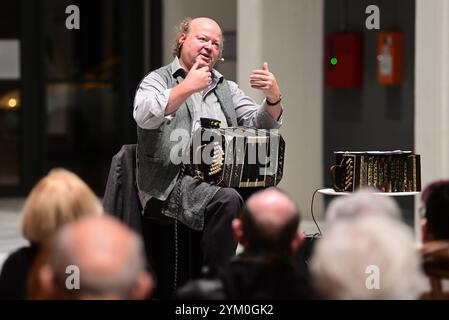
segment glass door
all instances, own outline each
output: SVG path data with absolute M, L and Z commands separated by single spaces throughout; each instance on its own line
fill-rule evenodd
M 9 1 L 0 3 L 0 155 L 0 188 L 17 188 L 20 184 L 21 178 L 20 155 L 20 146 L 21 132 L 20 127 L 21 111 L 23 107 L 21 98 L 22 92 L 21 88 L 20 47 L 20 2 L 12 1 Z
M 44 0 L 45 33 L 45 60 L 46 130 L 45 134 L 46 146 L 46 170 L 56 167 L 64 167 L 77 173 L 99 194 L 103 193 L 112 155 L 117 152 L 119 140 L 119 97 L 120 93 L 119 80 L 119 67 L 120 61 L 118 49 L 117 1 L 104 0 L 88 1 Z M 64 14 L 67 7 L 72 4 L 78 5 L 80 16 L 80 28 L 68 30 L 64 22 L 68 14 Z

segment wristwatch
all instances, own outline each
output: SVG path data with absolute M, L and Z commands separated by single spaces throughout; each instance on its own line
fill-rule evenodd
M 268 101 L 270 100 L 267 98 L 266 97 L 266 101 L 267 105 L 274 106 L 272 105 L 276 105 L 280 103 L 282 99 L 282 94 L 280 94 L 279 97 L 279 99 L 275 102 Z

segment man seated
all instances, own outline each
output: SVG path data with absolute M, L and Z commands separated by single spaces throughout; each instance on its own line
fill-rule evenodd
M 244 248 L 243 252 L 236 256 L 223 268 L 218 271 L 218 277 L 214 279 L 199 280 L 189 283 L 178 291 L 177 298 L 184 299 L 309 299 L 313 297 L 313 293 L 306 276 L 299 273 L 293 255 L 302 243 L 304 239 L 303 235 L 298 233 L 300 218 L 299 211 L 291 199 L 282 192 L 274 188 L 270 188 L 256 193 L 249 198 L 239 218 L 233 220 L 232 226 L 235 237 Z
M 232 127 L 243 126 L 268 129 L 278 129 L 282 124 L 281 116 L 283 108 L 281 104 L 281 93 L 275 76 L 270 71 L 266 62 L 261 69 L 253 70 L 250 79 L 251 86 L 263 92 L 265 98 L 261 104 L 257 104 L 241 90 L 235 82 L 226 79 L 214 67 L 221 58 L 223 47 L 223 36 L 221 28 L 217 22 L 209 18 L 201 17 L 193 19 L 187 18 L 180 23 L 173 51 L 174 58 L 171 63 L 149 73 L 140 83 L 135 94 L 133 116 L 137 124 L 138 138 L 137 154 L 138 158 L 137 175 L 139 194 L 146 218 L 171 218 L 194 230 L 202 232 L 201 246 L 204 265 L 212 266 L 225 264 L 234 255 L 237 244 L 232 237 L 231 222 L 244 203 L 239 194 L 233 188 L 223 188 L 196 180 L 182 169 L 177 150 L 185 150 L 185 144 L 181 149 L 180 144 L 189 142 L 191 135 L 199 126 L 200 118 L 212 118 L 220 121 L 222 127 Z

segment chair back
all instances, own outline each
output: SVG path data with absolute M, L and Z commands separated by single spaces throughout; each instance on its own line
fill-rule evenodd
M 444 291 L 443 281 L 449 280 L 449 241 L 431 241 L 424 244 L 422 251 L 423 265 L 424 270 L 430 282 L 431 290 L 423 294 L 421 298 L 424 299 L 440 300 L 444 299 L 445 300 L 449 299 L 449 291 Z

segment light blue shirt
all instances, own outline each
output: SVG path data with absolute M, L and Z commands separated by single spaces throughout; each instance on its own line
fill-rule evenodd
M 135 96 L 133 114 L 136 123 L 143 129 L 156 129 L 165 121 L 173 117 L 173 115 L 165 115 L 165 111 L 171 91 L 163 79 L 156 72 L 151 72 L 141 82 Z M 282 115 L 276 122 L 266 110 L 269 106 L 264 99 L 261 105 L 257 104 L 241 90 L 235 82 L 226 80 L 229 85 L 238 123 L 241 126 L 269 129 L 276 129 L 280 127 L 282 123 Z M 213 69 L 212 72 L 212 84 L 202 92 L 197 92 L 191 95 L 193 103 L 193 119 L 192 132 L 198 127 L 200 117 L 213 118 L 221 121 L 221 127 L 227 126 L 226 119 L 214 90 L 218 82 L 223 76 L 217 70 Z M 183 69 L 177 56 L 171 64 L 171 71 L 173 76 L 178 70 Z

